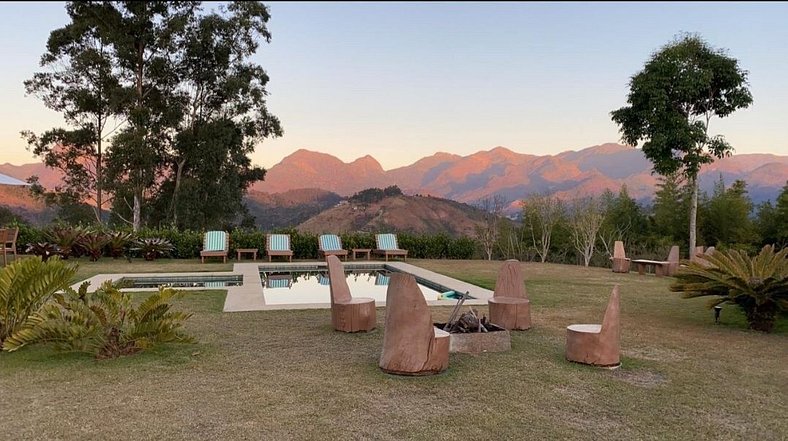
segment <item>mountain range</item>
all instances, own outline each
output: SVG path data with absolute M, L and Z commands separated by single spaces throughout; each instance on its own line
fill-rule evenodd
M 606 188 L 616 192 L 625 183 L 631 196 L 645 203 L 653 197 L 658 176 L 651 173 L 651 164 L 639 149 L 614 143 L 609 143 L 572 151 L 568 151 L 554 155 L 538 155 L 515 152 L 504 147 L 497 147 L 464 156 L 441 152 L 423 158 L 410 165 L 385 171 L 376 159 L 368 155 L 347 163 L 331 155 L 304 149 L 297 150 L 269 169 L 264 180 L 251 187 L 247 200 L 253 213 L 266 213 L 277 207 L 287 207 L 291 211 L 265 225 L 280 226 L 284 221 L 291 225 L 336 204 L 340 196 L 345 197 L 367 188 L 398 185 L 405 194 L 430 196 L 471 203 L 488 196 L 499 195 L 510 201 L 517 201 L 535 193 L 548 193 L 567 199 L 580 196 L 601 194 Z M 721 175 L 728 186 L 736 179 L 746 180 L 751 199 L 756 202 L 775 198 L 788 179 L 788 156 L 768 154 L 741 154 L 721 159 L 703 167 L 700 175 L 701 189 L 709 192 Z M 51 188 L 61 180 L 60 174 L 39 164 L 12 165 L 1 164 L 0 173 L 24 180 L 33 174 L 38 175 L 42 184 Z M 0 192 L 0 204 L 5 204 L 6 197 Z
M 385 171 L 374 158 L 368 155 L 348 163 L 328 154 L 301 149 L 291 154 L 269 169 L 265 180 L 255 184 L 253 190 L 268 193 L 279 193 L 298 188 L 318 188 L 346 196 L 365 188 L 398 185 L 406 194 L 424 194 L 470 203 L 487 196 L 498 194 L 511 201 L 518 200 L 534 193 L 547 193 L 566 198 L 601 194 L 606 188 L 616 191 L 625 183 L 631 196 L 642 201 L 648 201 L 653 197 L 658 176 L 651 173 L 652 165 L 639 149 L 618 144 L 608 143 L 574 151 L 542 156 L 515 152 L 502 146 L 465 156 L 441 152 L 421 159 L 410 165 Z M 721 175 L 728 186 L 736 179 L 746 180 L 752 199 L 757 202 L 774 198 L 788 179 L 788 157 L 769 154 L 743 154 L 720 159 L 702 169 L 700 176 L 701 188 L 708 192 Z

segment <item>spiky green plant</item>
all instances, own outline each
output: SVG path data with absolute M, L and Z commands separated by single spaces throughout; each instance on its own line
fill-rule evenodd
M 108 237 L 109 239 L 107 245 L 108 250 L 111 257 L 116 259 L 124 255 L 127 248 L 133 239 L 134 237 L 132 233 L 120 231 L 110 232 Z
M 36 242 L 28 244 L 26 251 L 27 254 L 32 254 L 41 257 L 41 261 L 46 261 L 51 257 L 58 255 L 60 252 L 59 248 L 57 245 L 47 242 Z
M 60 253 L 63 259 L 67 259 L 72 256 L 75 257 L 79 257 L 82 252 L 80 241 L 81 237 L 87 232 L 85 228 L 79 227 L 57 225 L 52 227 L 48 234 L 52 242 L 56 244 L 60 249 Z
M 54 257 L 45 262 L 37 258 L 29 258 L 17 260 L 0 270 L 0 343 L 19 330 L 30 315 L 38 311 L 45 302 L 56 292 L 67 287 L 76 272 L 76 266 L 65 264 L 58 257 Z
M 81 248 L 89 256 L 91 261 L 97 261 L 103 253 L 105 247 L 109 242 L 109 238 L 107 234 L 101 231 L 85 231 L 79 238 L 77 242 Z
M 788 311 L 788 247 L 776 253 L 773 246 L 767 244 L 756 257 L 749 257 L 745 252 L 738 250 L 719 251 L 690 263 L 676 274 L 677 281 L 669 288 L 675 292 L 683 292 L 684 299 L 705 296 L 720 296 L 709 302 L 709 308 L 725 303 L 738 305 L 746 315 L 749 328 L 768 333 L 773 329 L 777 314 L 781 311 Z
M 69 287 L 64 293 L 53 295 L 53 301 L 43 306 L 39 312 L 32 314 L 22 327 L 4 342 L 3 350 L 14 351 L 25 345 L 37 343 L 53 343 L 61 350 L 89 353 L 100 359 L 112 358 L 133 354 L 162 342 L 191 342 L 192 338 L 181 332 L 182 323 L 190 317 L 190 313 L 172 311 L 170 301 L 183 293 L 169 288 L 160 288 L 158 292 L 151 295 L 135 308 L 130 295 L 121 291 L 109 281 L 93 292 L 88 292 L 88 283 L 83 283 L 77 292 Z
M 165 239 L 159 238 L 142 238 L 134 241 L 134 247 L 130 249 L 133 251 L 138 251 L 146 261 L 152 261 L 159 257 L 169 254 L 174 248 L 171 242 Z

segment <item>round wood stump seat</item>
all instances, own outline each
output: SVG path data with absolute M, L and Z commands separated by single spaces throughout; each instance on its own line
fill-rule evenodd
M 530 303 L 529 299 L 509 297 L 493 297 L 488 300 L 488 304 L 490 316 L 490 322 L 500 326 L 508 330 L 526 330 L 531 328 L 531 324 Z

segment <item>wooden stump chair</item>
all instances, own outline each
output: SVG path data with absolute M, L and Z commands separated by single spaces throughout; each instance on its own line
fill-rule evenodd
M 490 322 L 509 330 L 528 330 L 531 326 L 530 302 L 525 288 L 521 265 L 518 260 L 511 259 L 506 261 L 499 271 L 493 296 L 488 302 L 490 317 Z
M 629 273 L 630 269 L 631 259 L 626 257 L 623 242 L 621 241 L 615 241 L 614 248 L 614 252 L 611 258 L 612 262 L 612 272 L 617 273 Z
M 665 275 L 670 276 L 674 275 L 678 271 L 679 265 L 679 246 L 672 246 L 667 259 L 668 264 Z
M 402 273 L 396 273 L 391 276 L 386 299 L 386 311 L 383 348 L 378 366 L 386 373 L 401 375 L 428 375 L 440 373 L 448 367 L 449 344 L 450 342 L 449 333 L 434 327 L 431 315 L 425 299 L 415 280 L 414 276 Z
M 566 346 L 566 357 L 569 361 L 603 367 L 616 367 L 620 365 L 620 325 L 619 286 L 615 284 L 601 324 L 575 324 L 567 327 Z
M 332 324 L 335 330 L 345 332 L 366 332 L 375 328 L 376 322 L 376 312 L 374 299 L 368 298 L 352 298 L 342 264 L 337 256 L 329 255 L 326 259 L 328 267 L 329 283 L 331 299 L 331 310 Z
M 704 247 L 702 246 L 696 246 L 693 253 L 691 253 L 690 257 L 690 261 L 695 261 L 698 257 L 702 257 L 704 254 Z

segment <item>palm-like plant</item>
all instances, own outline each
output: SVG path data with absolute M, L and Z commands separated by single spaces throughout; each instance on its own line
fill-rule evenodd
M 58 255 L 60 251 L 58 246 L 48 242 L 37 242 L 28 244 L 26 251 L 27 254 L 32 254 L 41 257 L 41 260 L 45 262 L 51 257 Z
M 160 238 L 143 238 L 135 241 L 134 246 L 131 250 L 135 251 L 139 251 L 146 261 L 151 261 L 157 258 L 170 253 L 174 247 L 168 240 Z
M 67 259 L 72 256 L 79 257 L 81 253 L 80 242 L 81 237 L 86 233 L 85 229 L 80 227 L 64 226 L 54 226 L 48 234 L 53 242 L 59 247 L 62 258 Z
M 129 244 L 133 239 L 133 234 L 131 233 L 119 231 L 116 231 L 109 234 L 107 246 L 109 253 L 112 258 L 116 259 L 124 255 L 125 251 Z
M 104 248 L 109 242 L 108 235 L 100 231 L 85 231 L 79 238 L 77 242 L 82 249 L 89 255 L 91 261 L 97 261 L 101 256 L 103 254 Z
M 67 287 L 76 272 L 76 266 L 68 265 L 56 256 L 45 262 L 36 258 L 20 259 L 7 266 L 0 271 L 0 344 L 14 333 L 21 329 L 26 319 L 35 312 L 56 292 Z
M 722 298 L 713 299 L 709 304 L 709 308 L 724 303 L 737 304 L 745 313 L 750 329 L 771 333 L 778 311 L 788 311 L 788 247 L 775 254 L 774 246 L 766 245 L 757 256 L 750 258 L 745 252 L 737 250 L 719 251 L 690 263 L 679 271 L 675 277 L 679 280 L 670 287 L 671 291 L 682 292 L 685 299 L 703 296 L 718 296 Z
M 53 296 L 54 301 L 43 306 L 40 311 L 31 315 L 23 327 L 3 342 L 3 350 L 14 351 L 27 344 L 50 342 L 63 350 L 89 353 L 100 359 L 129 355 L 163 342 L 192 342 L 191 338 L 181 332 L 182 323 L 192 315 L 171 310 L 172 306 L 169 302 L 182 293 L 170 288 L 161 288 L 135 308 L 130 295 L 121 291 L 108 280 L 96 292 L 88 292 L 88 283 L 83 283 L 77 292 L 69 287 L 64 293 Z

